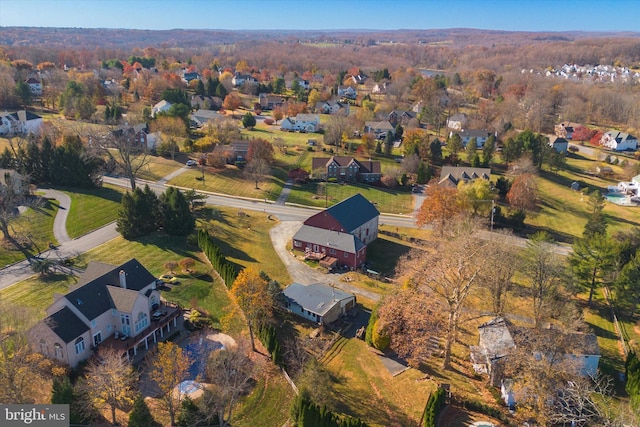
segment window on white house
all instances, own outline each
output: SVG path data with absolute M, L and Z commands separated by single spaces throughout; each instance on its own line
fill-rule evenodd
M 135 324 L 135 329 L 136 333 L 142 330 L 147 326 L 149 322 L 147 314 L 143 312 L 139 313 L 139 314 Z
M 48 345 L 44 339 L 43 338 L 40 342 L 40 352 L 43 354 L 47 355 L 49 354 Z
M 84 338 L 81 337 L 77 339 L 75 343 L 75 348 L 76 354 L 78 354 L 82 353 L 85 349 L 85 347 Z

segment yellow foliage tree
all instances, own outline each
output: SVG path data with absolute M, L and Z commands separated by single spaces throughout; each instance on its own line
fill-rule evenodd
M 158 343 L 158 351 L 155 358 L 152 363 L 152 368 L 150 372 L 150 377 L 158 386 L 161 392 L 161 399 L 170 415 L 171 421 L 171 425 L 175 425 L 175 414 L 180 405 L 182 393 L 175 393 L 173 389 L 178 385 L 188 376 L 188 371 L 191 361 L 188 355 L 183 352 L 182 348 L 172 342 L 168 341 L 163 343 Z
M 231 295 L 233 299 L 243 312 L 247 320 L 249 328 L 252 349 L 255 351 L 254 334 L 254 330 L 268 321 L 272 313 L 273 302 L 268 290 L 268 283 L 257 271 L 252 268 L 244 268 L 238 275 L 231 289 Z

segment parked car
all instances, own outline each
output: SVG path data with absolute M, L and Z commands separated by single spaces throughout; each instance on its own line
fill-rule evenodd
M 169 284 L 173 284 L 175 285 L 180 284 L 180 281 L 174 276 L 170 274 L 164 274 L 160 276 L 158 280 L 163 283 Z
M 190 167 L 193 166 L 197 166 L 197 162 L 195 160 L 191 160 L 191 159 L 186 162 L 186 166 Z

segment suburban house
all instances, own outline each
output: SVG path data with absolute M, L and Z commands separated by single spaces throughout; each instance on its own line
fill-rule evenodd
M 602 136 L 600 142 L 603 147 L 609 149 L 616 151 L 635 150 L 637 149 L 638 142 L 637 138 L 629 134 L 620 131 L 610 130 L 612 131 L 605 132 Z
M 327 209 L 308 218 L 293 237 L 293 249 L 305 252 L 306 257 L 321 260 L 322 265 L 330 268 L 336 265 L 344 265 L 352 269 L 358 269 L 366 260 L 366 245 L 377 239 L 378 231 L 379 212 L 371 202 L 370 202 L 359 193 Z
M 375 84 L 371 90 L 372 94 L 385 94 L 391 84 L 391 82 L 387 81 L 382 81 L 380 82 Z
M 207 122 L 217 120 L 215 119 L 224 118 L 224 116 L 213 110 L 208 110 L 200 109 L 195 112 L 191 114 L 190 118 L 194 125 L 198 128 L 203 127 Z
M 25 82 L 29 87 L 32 95 L 37 96 L 41 96 L 43 93 L 42 87 L 42 83 L 38 79 L 34 77 L 29 77 Z
M 191 105 L 192 109 L 216 110 L 220 110 L 223 104 L 223 100 L 218 97 L 214 97 L 199 95 L 193 95 L 191 99 Z
M 504 378 L 504 368 L 509 362 L 509 356 L 520 346 L 531 341 L 530 337 L 531 329 L 517 326 L 502 317 L 497 317 L 477 327 L 480 335 L 478 345 L 470 347 L 470 355 L 475 372 L 479 374 L 488 374 L 490 384 L 494 386 L 500 386 L 506 404 L 511 406 L 515 401 L 512 390 L 513 382 L 510 378 Z M 556 341 L 558 336 L 562 335 L 563 348 L 561 349 L 563 357 L 575 363 L 576 368 L 582 376 L 595 376 L 601 355 L 595 334 L 579 333 L 564 333 L 558 330 L 549 328 L 535 330 L 537 335 L 552 342 Z
M 357 96 L 357 91 L 354 87 L 350 86 L 339 86 L 337 91 L 337 95 L 340 97 L 352 100 L 355 100 Z
M 264 93 L 259 93 L 259 105 L 262 110 L 271 110 L 274 108 L 283 106 L 286 100 L 284 97 L 276 95 L 272 95 Z
M 568 149 L 568 144 L 569 144 L 568 140 L 562 137 L 554 136 L 552 136 L 549 141 L 549 145 L 559 153 L 567 153 Z
M 87 359 L 99 349 L 108 348 L 121 352 L 123 358 L 130 360 L 136 356 L 139 351 L 148 350 L 150 346 L 168 337 L 177 326 L 177 319 L 182 312 L 179 308 L 161 301 L 160 293 L 156 288 L 157 279 L 134 258 L 119 266 L 92 261 L 80 278 L 77 288 L 65 295 L 54 295 L 54 302 L 46 309 L 47 317 L 29 330 L 28 334 L 30 343 L 33 349 L 72 367 Z
M 472 138 L 476 138 L 476 143 L 478 149 L 482 148 L 491 135 L 491 133 L 485 130 L 469 129 L 463 129 L 459 131 L 450 131 L 449 138 L 456 134 L 460 136 L 462 144 L 465 147 Z
M 451 115 L 447 120 L 447 126 L 450 130 L 451 129 L 459 131 L 463 129 L 467 122 L 467 116 L 463 113 L 458 113 Z
M 411 119 L 415 119 L 418 114 L 412 111 L 398 110 L 392 110 L 388 115 L 388 120 L 391 125 L 395 127 L 399 124 L 406 126 Z
M 310 89 L 310 82 L 307 80 L 303 79 L 299 77 L 297 77 L 288 82 L 286 86 L 290 89 L 293 87 L 295 81 L 301 88 L 302 88 L 306 90 Z
M 225 144 L 217 144 L 212 152 L 215 154 L 224 154 L 227 163 L 231 164 L 238 161 L 246 161 L 250 143 L 245 141 L 237 141 L 227 145 Z
M 319 129 L 320 121 L 318 114 L 299 114 L 295 117 L 288 117 L 281 122 L 281 130 L 286 131 L 314 132 L 315 132 Z
M 395 127 L 388 121 L 368 121 L 365 122 L 364 133 L 373 133 L 377 138 L 381 138 L 386 136 L 389 131 L 395 136 Z
M 344 181 L 378 182 L 381 177 L 381 166 L 380 162 L 371 160 L 361 161 L 349 156 L 333 156 L 330 158 L 312 158 L 312 175 L 321 179 L 333 178 Z
M 35 134 L 33 133 L 38 133 L 43 123 L 42 117 L 25 110 L 10 113 L 6 112 L 0 112 L 0 135 Z
M 350 104 L 342 102 L 336 101 L 318 101 L 315 106 L 315 112 L 323 114 L 341 114 L 348 117 L 350 110 Z
M 319 284 L 315 284 L 305 285 L 297 283 L 293 283 L 283 290 L 284 298 L 284 307 L 292 313 L 318 324 L 328 324 L 334 322 L 356 307 L 356 296 L 330 286 Z
M 125 138 L 129 141 L 137 145 L 145 146 L 150 149 L 153 149 L 157 147 L 158 134 L 150 133 L 149 127 L 145 122 L 134 126 L 127 126 L 119 128 L 110 133 L 116 138 Z
M 439 180 L 438 184 L 447 186 L 456 187 L 460 181 L 468 182 L 479 178 L 487 180 L 490 180 L 491 168 L 485 168 L 464 167 L 448 166 L 443 166 L 441 170 L 440 180 Z
M 237 72 L 236 72 L 232 78 L 231 82 L 234 87 L 239 87 L 245 84 L 245 83 L 252 84 L 257 84 L 258 82 L 259 81 L 249 74 L 245 74 Z
M 167 111 L 171 108 L 172 104 L 165 100 L 161 100 L 161 101 L 157 103 L 152 107 L 151 116 L 151 117 L 155 117 L 156 115 L 157 114 L 162 112 Z
M 194 80 L 199 80 L 201 79 L 201 75 L 199 73 L 195 72 L 187 72 L 183 69 L 183 74 L 181 80 L 188 85 Z
M 571 140 L 573 136 L 575 129 L 581 126 L 580 124 L 568 122 L 564 122 L 559 124 L 554 127 L 555 135 L 566 139 Z

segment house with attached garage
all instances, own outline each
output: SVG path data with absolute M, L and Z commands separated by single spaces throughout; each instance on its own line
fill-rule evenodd
M 381 176 L 381 165 L 379 161 L 365 160 L 358 160 L 350 156 L 333 156 L 329 158 L 312 158 L 312 175 L 317 178 L 324 179 L 334 178 L 343 181 L 376 182 L 380 180 Z
M 442 166 L 440 178 L 438 185 L 444 185 L 452 187 L 456 187 L 460 181 L 467 182 L 473 181 L 477 179 L 481 179 L 490 180 L 491 169 L 487 168 L 461 167 L 453 166 Z
M 156 343 L 165 339 L 177 328 L 177 320 L 181 313 L 180 307 L 161 301 L 156 278 L 134 258 L 118 266 L 92 261 L 80 278 L 77 287 L 65 295 L 54 295 L 54 302 L 46 309 L 47 317 L 28 331 L 29 342 L 34 350 L 72 367 L 89 358 L 100 349 L 107 348 L 120 352 L 123 358 L 130 360 L 137 356 L 138 352 L 147 350 Z
M 231 84 L 235 87 L 239 87 L 245 84 L 258 84 L 258 80 L 251 75 L 249 74 L 245 74 L 237 72 L 236 72 L 232 78 Z
M 627 133 L 611 130 L 603 134 L 600 141 L 601 145 L 605 148 L 616 151 L 625 151 L 630 150 L 635 151 L 638 145 L 638 141 L 636 137 Z
M 456 134 L 459 135 L 463 146 L 466 147 L 467 143 L 473 138 L 477 139 L 476 140 L 476 144 L 478 149 L 482 148 L 491 135 L 491 133 L 486 130 L 472 129 L 464 129 L 457 131 L 450 131 L 449 138 Z
M 297 283 L 293 283 L 283 290 L 284 298 L 284 308 L 294 314 L 318 324 L 329 324 L 337 320 L 356 307 L 356 296 L 330 286 L 319 284 L 315 284 L 305 285 Z
M 293 132 L 293 131 L 306 132 L 314 132 L 318 131 L 320 123 L 320 117 L 316 114 L 299 114 L 294 117 L 288 117 L 281 122 L 281 130 Z
M 282 107 L 286 101 L 284 97 L 276 95 L 272 95 L 264 93 L 259 93 L 259 105 L 262 110 L 271 110 L 277 107 Z
M 293 249 L 305 253 L 306 258 L 318 259 L 327 268 L 342 265 L 352 269 L 356 269 L 362 266 L 366 260 L 367 245 L 377 239 L 378 233 L 379 212 L 372 203 L 359 193 L 329 208 L 310 217 L 305 221 L 293 238 Z
M 549 140 L 549 145 L 559 153 L 567 153 L 569 144 L 568 140 L 562 137 L 555 136 L 551 136 Z
M 350 110 L 350 105 L 347 103 L 336 101 L 318 101 L 315 106 L 315 112 L 323 114 L 340 114 L 348 117 Z
M 337 91 L 337 95 L 340 97 L 347 98 L 345 99 L 355 100 L 357 97 L 357 91 L 354 87 L 350 86 L 339 86 Z
M 14 112 L 0 112 L 0 135 L 15 135 L 34 134 L 39 132 L 41 127 L 43 124 L 43 120 L 40 116 L 25 110 Z
M 161 100 L 152 107 L 151 116 L 152 117 L 154 117 L 159 113 L 167 111 L 171 108 L 172 104 L 169 102 L 165 100 Z
M 395 126 L 388 121 L 366 121 L 364 128 L 364 133 L 373 133 L 376 138 L 385 138 L 388 132 L 395 136 Z

